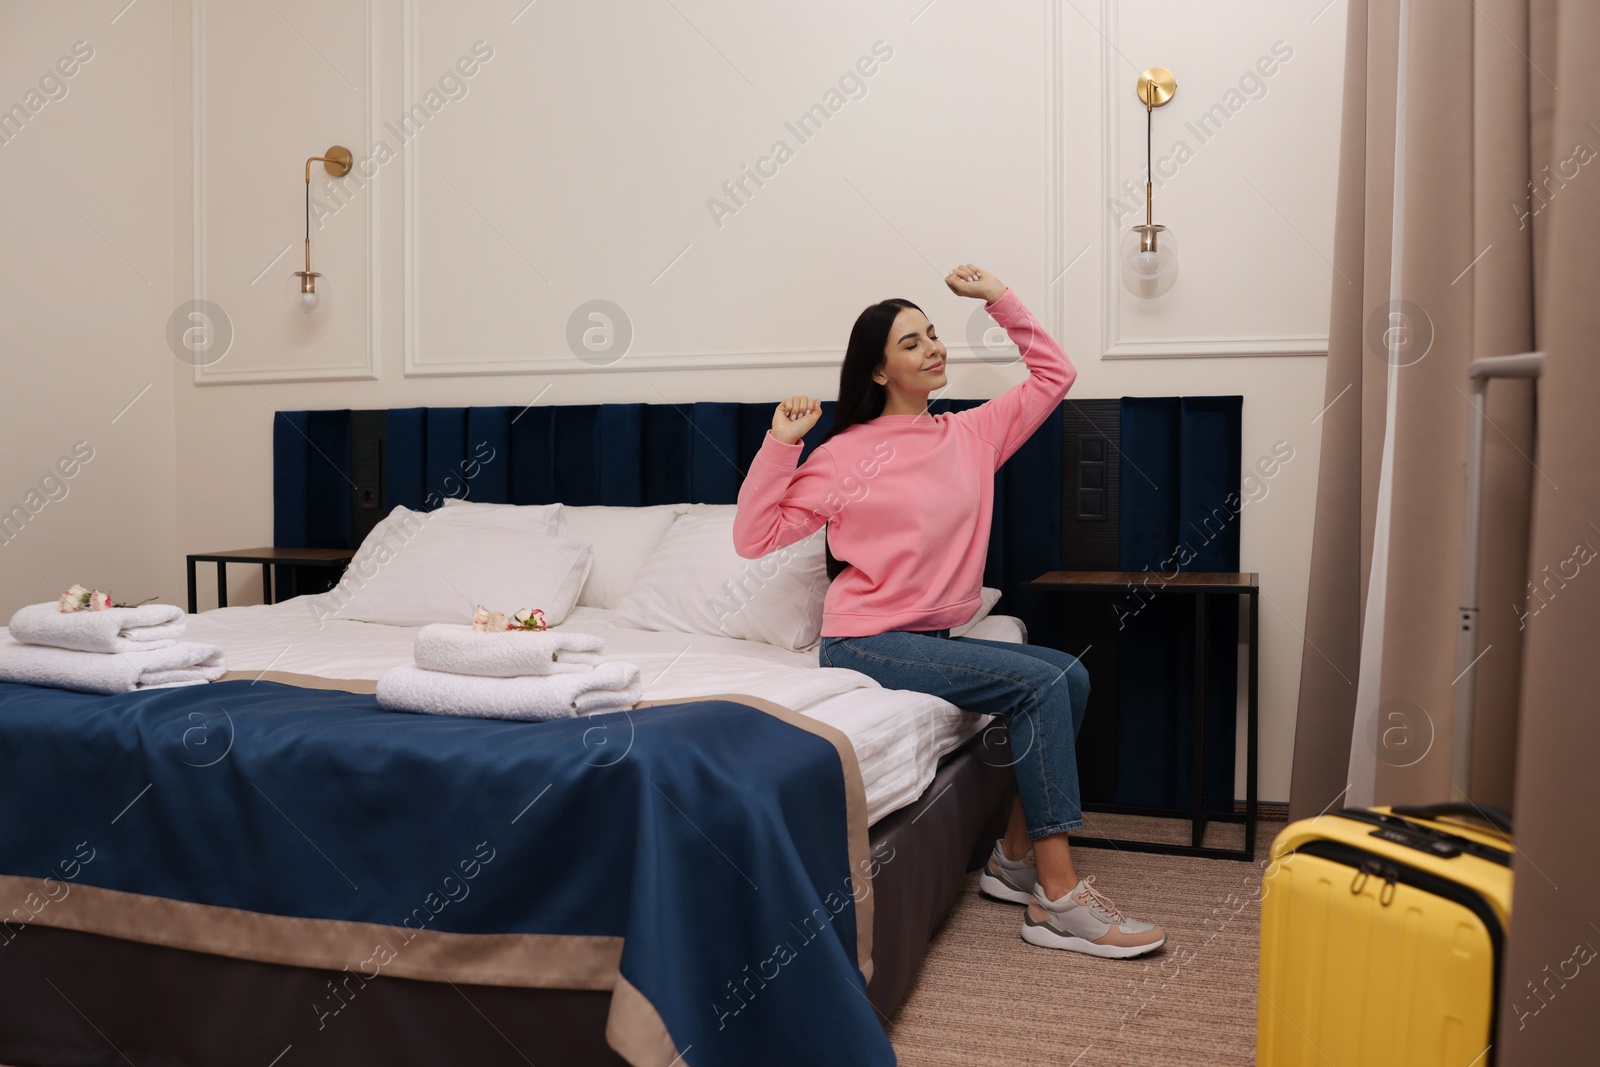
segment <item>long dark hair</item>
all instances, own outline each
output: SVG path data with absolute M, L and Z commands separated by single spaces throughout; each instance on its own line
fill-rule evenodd
M 833 422 L 819 442 L 819 446 L 850 427 L 870 421 L 881 415 L 887 401 L 887 389 L 871 378 L 884 361 L 890 331 L 899 313 L 905 308 L 922 309 L 904 298 L 890 298 L 868 307 L 859 315 L 852 329 L 840 374 L 840 382 Z M 825 535 L 826 567 L 831 582 L 848 564 L 835 558 L 827 544 Z

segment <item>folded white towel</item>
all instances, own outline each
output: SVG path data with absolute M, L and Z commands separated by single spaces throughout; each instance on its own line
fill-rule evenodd
M 481 632 L 466 625 L 436 623 L 425 626 L 418 633 L 414 648 L 415 663 L 419 668 L 440 672 L 500 678 L 521 676 L 584 673 L 604 662 L 604 639 L 596 635 L 578 632 L 534 631 Z
M 10 635 L 19 642 L 96 653 L 117 653 L 158 649 L 172 645 L 183 633 L 185 622 L 184 612 L 175 605 L 153 604 L 130 608 L 110 608 L 97 611 L 84 610 L 64 613 L 53 603 L 24 606 L 12 616 L 9 626 Z
M 499 678 L 463 675 L 423 669 L 410 663 L 389 669 L 377 681 L 376 692 L 379 705 L 390 710 L 475 717 L 539 721 L 630 708 L 642 697 L 638 665 L 612 660 L 580 674 Z
M 225 672 L 224 656 L 220 646 L 195 642 L 168 643 L 166 647 L 111 655 L 20 643 L 8 636 L 0 638 L 0 681 L 26 684 L 103 694 L 113 694 L 139 690 L 201 684 L 215 680 Z

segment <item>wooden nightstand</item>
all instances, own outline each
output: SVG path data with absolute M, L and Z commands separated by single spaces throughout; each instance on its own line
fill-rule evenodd
M 1189 595 L 1195 600 L 1195 655 L 1192 798 L 1189 810 L 1145 808 L 1085 803 L 1086 810 L 1190 819 L 1193 843 L 1185 845 L 1071 835 L 1072 844 L 1173 854 L 1253 860 L 1257 822 L 1258 636 L 1259 579 L 1257 573 L 1181 572 L 1172 576 L 1150 571 L 1129 572 L 1052 571 L 1028 583 L 1028 588 L 1056 594 L 1081 593 L 1119 593 L 1134 589 L 1141 595 Z M 1248 658 L 1246 748 L 1246 810 L 1242 813 L 1208 813 L 1205 801 L 1206 764 L 1205 760 L 1206 600 L 1212 594 L 1248 596 Z M 1207 822 L 1244 822 L 1244 842 L 1242 850 L 1201 846 Z
M 227 607 L 226 567 L 228 563 L 260 564 L 263 568 L 263 592 L 265 605 L 273 603 L 272 567 L 277 565 L 345 568 L 354 556 L 354 549 L 291 548 L 266 547 L 187 555 L 188 610 L 191 615 L 197 613 L 196 566 L 197 562 L 215 562 L 217 566 L 218 607 Z

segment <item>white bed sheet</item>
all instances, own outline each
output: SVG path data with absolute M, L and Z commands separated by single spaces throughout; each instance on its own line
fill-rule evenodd
M 869 824 L 918 799 L 932 781 L 939 760 L 981 730 L 990 720 L 928 693 L 885 689 L 864 673 L 818 665 L 816 649 L 799 653 L 763 643 L 709 635 L 648 631 L 610 625 L 613 610 L 578 606 L 557 629 L 597 634 L 606 641 L 606 657 L 639 664 L 645 701 L 730 693 L 759 696 L 836 727 L 851 739 L 865 783 Z M 304 596 L 275 605 L 216 609 L 189 617 L 185 639 L 221 645 L 230 671 L 283 671 L 331 678 L 376 679 L 391 666 L 410 661 L 417 628 L 338 620 L 318 621 Z M 991 614 L 970 631 L 970 637 L 1019 642 L 1025 640 L 1021 620 Z M 647 708 L 625 714 L 649 714 Z

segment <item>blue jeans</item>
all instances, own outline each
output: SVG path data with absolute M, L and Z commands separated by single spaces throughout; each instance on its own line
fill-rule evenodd
M 1075 743 L 1085 715 L 1090 688 L 1088 673 L 1075 656 L 1046 647 L 965 637 L 950 638 L 948 629 L 932 631 L 891 631 L 867 637 L 821 637 L 819 665 L 850 669 L 867 675 L 886 688 L 913 690 L 937 695 L 964 710 L 1006 718 L 1009 727 L 1012 764 L 1031 840 L 1083 828 Z

